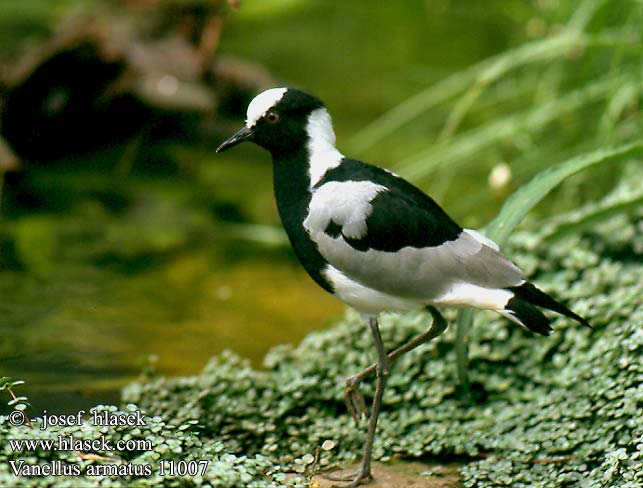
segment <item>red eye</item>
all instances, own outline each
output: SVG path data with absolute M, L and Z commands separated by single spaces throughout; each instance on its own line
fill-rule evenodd
M 279 120 L 279 118 L 280 118 L 278 114 L 274 112 L 269 112 L 265 117 L 268 123 L 272 124 L 276 124 Z

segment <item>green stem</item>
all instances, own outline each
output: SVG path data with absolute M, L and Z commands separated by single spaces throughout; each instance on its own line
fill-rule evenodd
M 471 392 L 470 387 L 470 382 L 468 372 L 468 333 L 472 324 L 473 316 L 473 310 L 468 308 L 459 311 L 458 313 L 455 350 L 456 354 L 457 370 L 458 380 L 462 390 L 468 398 Z

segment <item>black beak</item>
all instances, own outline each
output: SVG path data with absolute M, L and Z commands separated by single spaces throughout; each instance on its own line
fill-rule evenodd
M 252 130 L 244 126 L 232 136 L 223 142 L 216 150 L 217 154 L 235 146 L 240 143 L 251 138 L 253 134 Z

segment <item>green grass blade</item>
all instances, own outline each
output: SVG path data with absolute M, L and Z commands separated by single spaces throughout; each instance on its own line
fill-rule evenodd
M 358 152 L 367 149 L 378 141 L 419 116 L 432 107 L 444 102 L 461 92 L 477 79 L 482 83 L 486 83 L 500 76 L 508 70 L 528 63 L 561 55 L 577 45 L 577 37 L 562 34 L 555 37 L 529 43 L 490 58 L 452 75 L 420 92 L 387 112 L 355 135 L 349 144 L 351 149 Z
M 499 141 L 527 131 L 532 134 L 536 131 L 564 115 L 602 99 L 613 87 L 616 80 L 609 78 L 593 82 L 586 86 L 551 101 L 519 113 L 510 115 L 471 130 L 451 139 L 447 145 L 434 146 L 408 159 L 401 161 L 396 167 L 397 172 L 414 181 L 423 181 L 429 178 L 434 170 L 443 165 L 449 165 L 450 170 L 454 171 L 458 164 L 465 164 L 467 159 L 483 148 Z
M 509 197 L 496 218 L 486 227 L 486 235 L 502 246 L 527 213 L 537 204 L 552 190 L 566 178 L 592 166 L 630 157 L 636 155 L 643 154 L 643 139 L 632 143 L 625 144 L 612 148 L 605 148 L 581 155 L 553 166 L 540 173 L 528 183 L 524 185 Z
M 471 391 L 470 386 L 470 381 L 468 373 L 468 358 L 469 354 L 468 343 L 468 334 L 473 322 L 474 312 L 473 308 L 465 308 L 458 311 L 456 323 L 456 340 L 455 344 L 456 362 L 458 380 L 462 393 L 466 396 L 470 396 Z
M 599 223 L 618 216 L 626 214 L 633 210 L 643 208 L 643 187 L 641 191 L 624 199 L 613 202 L 606 206 L 597 208 L 577 218 L 571 219 L 566 219 L 561 223 L 553 225 L 544 232 L 544 239 L 550 241 L 555 241 L 572 234 L 577 234 L 586 229 L 591 228 Z
M 596 12 L 606 4 L 606 0 L 585 0 L 576 8 L 567 25 L 567 27 L 574 30 L 583 31 L 590 22 Z

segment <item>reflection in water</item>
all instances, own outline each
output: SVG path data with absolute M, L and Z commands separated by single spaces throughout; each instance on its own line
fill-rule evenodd
M 118 400 L 117 389 L 150 366 L 163 374 L 182 375 L 198 372 L 210 357 L 226 349 L 234 350 L 260 367 L 262 357 L 272 345 L 297 341 L 311 330 L 327 325 L 331 319 L 341 316 L 343 308 L 336 300 L 318 290 L 292 260 L 280 255 L 270 262 L 258 259 L 238 260 L 232 263 L 214 262 L 212 255 L 202 254 L 184 255 L 143 275 L 125 276 L 96 269 L 90 269 L 38 279 L 15 275 L 12 286 L 8 286 L 10 273 L 2 273 L 3 302 L 13 304 L 6 307 L 2 316 L 2 373 L 26 380 L 23 392 L 29 396 L 36 411 L 43 402 L 51 413 L 57 408 L 67 410 Z

